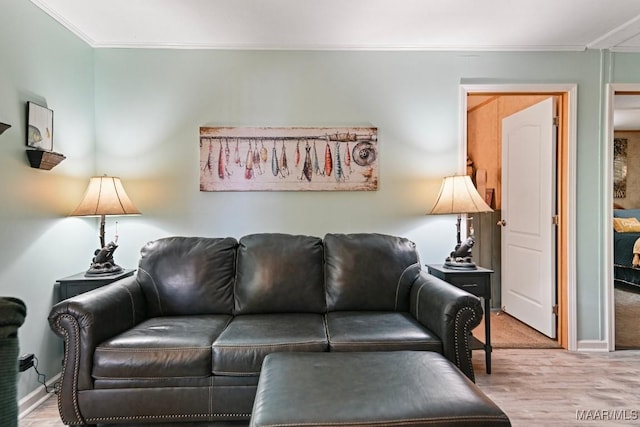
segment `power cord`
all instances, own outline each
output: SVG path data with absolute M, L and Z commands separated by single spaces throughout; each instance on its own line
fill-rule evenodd
M 43 385 L 46 393 L 56 393 L 57 395 L 58 388 L 58 384 L 57 382 L 54 384 L 52 389 L 49 389 L 49 388 L 46 383 L 46 375 L 39 372 L 38 369 L 38 362 L 39 364 L 38 358 L 34 356 L 34 364 L 33 366 L 35 371 L 37 375 L 37 381 Z

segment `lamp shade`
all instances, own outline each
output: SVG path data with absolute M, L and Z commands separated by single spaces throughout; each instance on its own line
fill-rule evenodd
M 491 212 L 493 211 L 479 194 L 472 182 L 469 176 L 465 175 L 459 176 L 449 176 L 444 178 L 440 191 L 435 204 L 429 213 L 432 214 L 459 214 L 485 212 Z
M 132 202 L 127 195 L 119 177 L 100 176 L 91 178 L 83 199 L 76 209 L 71 214 L 71 216 L 91 216 L 114 215 L 129 215 L 141 213 Z

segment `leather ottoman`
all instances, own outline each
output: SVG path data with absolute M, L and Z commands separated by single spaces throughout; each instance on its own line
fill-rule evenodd
M 272 353 L 264 359 L 251 419 L 251 427 L 297 426 L 457 426 L 511 426 L 507 415 L 448 360 L 438 353 L 417 351 L 389 352 Z

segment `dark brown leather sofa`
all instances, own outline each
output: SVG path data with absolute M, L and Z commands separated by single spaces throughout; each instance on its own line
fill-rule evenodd
M 50 327 L 65 340 L 63 369 L 58 397 L 62 421 L 68 425 L 149 423 L 178 423 L 247 421 L 250 417 L 262 361 L 271 352 L 381 351 L 408 350 L 440 352 L 473 381 L 468 337 L 471 329 L 479 324 L 483 311 L 477 298 L 422 271 L 415 245 L 407 239 L 379 234 L 328 234 L 323 238 L 282 234 L 252 234 L 238 240 L 229 238 L 169 237 L 150 242 L 142 248 L 136 275 L 56 304 L 49 315 Z

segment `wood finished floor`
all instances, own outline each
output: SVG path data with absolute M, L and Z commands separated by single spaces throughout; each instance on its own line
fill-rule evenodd
M 547 426 L 610 426 L 631 425 L 640 426 L 640 350 L 626 350 L 607 353 L 578 353 L 557 349 L 499 349 L 493 351 L 491 376 L 486 374 L 483 351 L 474 351 L 473 358 L 477 384 L 509 417 L 514 427 Z M 19 421 L 19 427 L 58 427 L 63 426 L 58 416 L 55 398 L 50 398 L 36 410 Z M 608 421 L 602 419 L 578 420 L 578 411 L 593 417 L 602 417 L 605 411 L 615 412 L 627 420 Z

